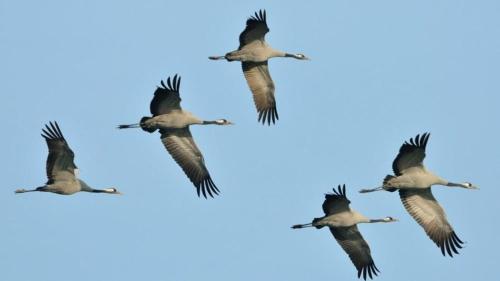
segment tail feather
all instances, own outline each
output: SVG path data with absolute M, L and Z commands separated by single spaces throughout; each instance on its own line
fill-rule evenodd
M 322 225 L 314 225 L 318 222 L 323 218 L 314 218 L 312 222 L 312 225 L 318 229 L 320 229 L 325 226 Z
M 383 183 L 384 188 L 386 191 L 393 192 L 397 190 L 398 189 L 394 188 L 388 187 L 388 185 L 390 185 L 389 181 L 394 178 L 396 177 L 392 175 L 388 175 L 384 178 Z
M 150 127 L 146 126 L 145 123 L 146 122 L 151 119 L 153 118 L 151 117 L 142 117 L 140 121 L 140 125 L 143 130 L 149 132 L 149 133 L 153 133 L 158 128 Z

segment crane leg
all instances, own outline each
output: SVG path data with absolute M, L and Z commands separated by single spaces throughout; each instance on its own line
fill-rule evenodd
M 366 193 L 378 191 L 383 190 L 383 187 L 376 187 L 378 188 L 368 189 L 362 189 L 358 191 L 361 193 Z
M 141 127 L 140 126 L 140 124 L 136 123 L 137 124 L 120 125 L 117 126 L 118 129 L 135 128 Z
M 209 59 L 214 60 L 218 60 L 225 59 L 225 56 L 209 56 Z
M 313 226 L 312 223 L 307 223 L 309 224 L 300 224 L 294 225 L 290 228 L 295 229 L 296 229 L 308 227 L 312 227 Z
M 31 192 L 40 191 L 36 189 L 30 190 L 22 189 L 19 189 L 15 190 L 16 195 L 18 193 L 22 193 Z

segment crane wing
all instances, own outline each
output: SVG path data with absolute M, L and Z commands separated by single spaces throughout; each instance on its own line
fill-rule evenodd
M 372 259 L 369 246 L 362 236 L 358 229 L 356 225 L 348 227 L 330 227 L 331 232 L 337 241 L 343 249 L 349 256 L 358 271 L 358 279 L 362 275 L 364 280 L 366 280 L 367 274 L 372 280 L 373 275 L 377 275 L 378 269 L 374 263 L 373 259 Z
M 170 77 L 168 77 L 166 86 L 162 79 L 161 86 L 156 89 L 155 93 L 150 105 L 150 110 L 153 115 L 154 116 L 166 114 L 173 110 L 181 110 L 180 103 L 181 99 L 179 93 L 181 78 L 180 76 L 175 75 L 172 82 Z
M 240 34 L 239 39 L 240 45 L 239 50 L 243 49 L 245 46 L 251 44 L 256 41 L 259 41 L 260 44 L 264 43 L 265 39 L 265 35 L 269 30 L 266 20 L 266 10 L 259 10 L 259 13 L 255 12 L 254 16 L 251 16 L 247 21 L 245 30 Z
M 207 198 L 207 192 L 212 198 L 214 194 L 218 196 L 219 190 L 213 182 L 205 165 L 203 156 L 193 140 L 192 136 L 188 127 L 185 128 L 161 130 L 161 139 L 165 147 L 195 186 L 197 190 L 198 196 L 200 196 L 200 191 L 202 192 L 204 197 Z
M 277 119 L 279 119 L 276 107 L 276 103 L 274 94 L 275 88 L 268 69 L 268 61 L 260 62 L 252 62 L 248 61 L 246 62 L 242 62 L 243 71 L 249 87 L 253 95 L 254 102 L 258 112 L 258 122 L 262 121 L 263 125 L 267 121 L 269 126 L 272 120 L 273 125 Z
M 462 248 L 463 242 L 460 240 L 447 220 L 445 212 L 436 200 L 433 195 L 430 188 L 425 189 L 400 189 L 399 191 L 400 197 L 404 206 L 408 212 L 423 228 L 432 241 L 434 241 L 438 247 L 440 247 L 443 255 L 446 255 L 445 249 L 449 256 L 453 256 L 452 252 L 458 254 L 457 248 Z
M 350 201 L 347 199 L 345 191 L 345 186 L 344 184 L 342 188 L 339 184 L 338 189 L 338 190 L 333 189 L 334 194 L 325 194 L 325 200 L 322 205 L 323 210 L 326 216 L 345 211 L 349 210 L 349 207 Z
M 61 181 L 75 179 L 75 169 L 78 169 L 74 163 L 74 154 L 65 139 L 57 123 L 58 122 L 49 122 L 50 126 L 46 124 L 41 135 L 45 138 L 49 151 L 46 163 L 46 171 L 48 179 L 47 184 L 51 184 L 57 181 Z
M 415 168 L 423 169 L 423 161 L 425 157 L 425 151 L 426 147 L 430 134 L 431 133 L 424 133 L 422 136 L 418 135 L 415 137 L 415 141 L 412 137 L 409 142 L 405 141 L 405 142 L 401 147 L 399 152 L 392 165 L 393 169 L 395 175 L 398 176 L 404 173 L 406 169 Z

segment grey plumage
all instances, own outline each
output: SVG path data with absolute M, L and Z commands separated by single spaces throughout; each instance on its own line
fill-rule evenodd
M 267 25 L 266 10 L 260 10 L 247 20 L 245 30 L 239 35 L 239 46 L 237 50 L 230 52 L 223 56 L 212 56 L 208 58 L 215 60 L 224 59 L 228 61 L 241 61 L 243 72 L 249 87 L 253 95 L 254 102 L 258 113 L 258 121 L 269 125 L 276 122 L 279 118 L 276 106 L 274 83 L 270 75 L 268 67 L 268 59 L 275 57 L 290 57 L 302 60 L 308 59 L 304 54 L 291 54 L 276 50 L 270 47 L 265 41 L 265 36 L 269 29 Z
M 153 117 L 143 117 L 139 123 L 127 125 L 119 125 L 118 129 L 133 128 L 141 128 L 145 131 L 152 133 L 159 129 L 162 142 L 169 153 L 184 172 L 196 188 L 198 196 L 203 195 L 204 197 L 218 195 L 220 191 L 214 183 L 205 165 L 204 159 L 199 149 L 194 141 L 189 128 L 190 125 L 206 125 L 210 124 L 221 125 L 228 125 L 233 124 L 225 119 L 219 119 L 212 121 L 205 121 L 200 119 L 189 112 L 183 110 L 180 105 L 181 99 L 179 94 L 181 77 L 176 75 L 172 79 L 168 77 L 166 84 L 161 80 L 161 86 L 156 89 L 154 96 L 150 104 L 150 111 Z
M 45 125 L 45 129 L 42 129 L 42 136 L 46 141 L 49 151 L 46 163 L 46 171 L 48 180 L 45 185 L 44 185 L 32 190 L 20 189 L 16 190 L 15 193 L 21 193 L 38 191 L 45 192 L 50 192 L 63 195 L 70 195 L 81 191 L 97 193 L 120 194 L 115 188 L 99 189 L 94 189 L 89 186 L 83 181 L 77 178 L 76 173 L 77 167 L 74 162 L 74 153 L 70 148 L 60 129 L 59 125 L 55 121 L 54 123 L 50 122 L 50 125 Z
M 295 229 L 307 227 L 315 227 L 319 229 L 325 226 L 329 228 L 334 237 L 343 249 L 349 256 L 358 271 L 358 279 L 362 276 L 365 281 L 367 277 L 372 278 L 379 272 L 372 258 L 370 249 L 357 227 L 358 222 L 359 223 L 393 222 L 398 220 L 391 217 L 387 217 L 382 219 L 369 219 L 349 207 L 350 202 L 346 196 L 345 185 L 341 186 L 339 185 L 337 190 L 333 189 L 333 194 L 326 194 L 322 206 L 325 216 L 313 219 L 312 223 L 306 224 L 298 224 L 291 227 Z
M 447 254 L 452 257 L 453 253 L 458 254 L 458 249 L 462 248 L 463 243 L 456 234 L 449 222 L 443 209 L 436 200 L 431 191 L 431 185 L 442 185 L 452 187 L 460 187 L 468 189 L 478 189 L 472 184 L 467 182 L 463 183 L 456 183 L 450 182 L 439 177 L 426 169 L 423 163 L 426 153 L 426 148 L 430 135 L 428 132 L 404 142 L 393 162 L 392 167 L 395 175 L 387 175 L 385 178 L 381 187 L 373 189 L 364 189 L 360 191 L 361 193 L 383 190 L 392 192 L 398 190 L 402 202 L 405 208 L 408 212 L 422 227 L 431 240 L 440 248 L 443 255 Z

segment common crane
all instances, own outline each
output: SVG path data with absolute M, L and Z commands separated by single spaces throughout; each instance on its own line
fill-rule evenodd
M 425 133 L 422 135 L 417 135 L 414 140 L 412 137 L 409 142 L 405 141 L 393 163 L 392 167 L 395 175 L 387 175 L 383 181 L 383 185 L 377 188 L 360 190 L 361 193 L 371 192 L 380 190 L 384 190 L 392 192 L 399 190 L 400 197 L 405 208 L 408 212 L 423 228 L 431 240 L 440 248 L 443 255 L 452 257 L 453 253 L 458 254 L 458 249 L 462 248 L 463 243 L 456 234 L 449 222 L 443 209 L 436 200 L 431 191 L 431 185 L 441 185 L 451 187 L 460 187 L 468 189 L 477 189 L 477 187 L 469 182 L 459 183 L 453 183 L 439 177 L 426 169 L 423 163 L 427 143 L 431 133 Z
M 210 56 L 209 59 L 216 60 L 225 59 L 228 61 L 241 61 L 243 72 L 253 96 L 254 101 L 258 114 L 258 121 L 265 125 L 266 120 L 269 126 L 272 121 L 273 124 L 279 119 L 276 107 L 275 94 L 274 96 L 275 88 L 274 83 L 270 75 L 268 67 L 268 59 L 275 57 L 285 57 L 294 58 L 300 60 L 309 60 L 304 54 L 292 54 L 273 49 L 265 41 L 265 35 L 269 30 L 266 20 L 266 10 L 259 10 L 255 15 L 249 18 L 246 23 L 246 27 L 239 37 L 239 46 L 238 50 L 230 52 L 223 56 Z
M 181 100 L 179 92 L 181 77 L 176 75 L 172 79 L 168 77 L 166 86 L 161 80 L 161 87 L 157 87 L 150 105 L 150 110 L 153 117 L 143 117 L 138 124 L 122 125 L 117 126 L 119 129 L 132 128 L 141 128 L 145 131 L 152 133 L 159 129 L 161 136 L 161 140 L 167 150 L 182 169 L 196 188 L 198 196 L 202 193 L 205 198 L 207 198 L 207 194 L 212 197 L 220 192 L 212 180 L 210 175 L 205 165 L 203 156 L 194 141 L 189 128 L 190 125 L 207 125 L 211 124 L 220 125 L 229 125 L 234 124 L 225 119 L 219 119 L 212 121 L 208 121 L 202 120 L 195 116 L 191 113 L 183 110 L 180 105 Z
M 58 122 L 50 123 L 50 125 L 45 125 L 45 129 L 43 129 L 42 137 L 46 140 L 49 151 L 48 157 L 46 163 L 46 171 L 48 179 L 47 183 L 44 185 L 31 190 L 21 189 L 16 190 L 15 193 L 21 193 L 38 191 L 43 192 L 50 192 L 63 195 L 70 195 L 80 191 L 96 193 L 121 194 L 116 188 L 96 189 L 89 186 L 82 180 L 77 178 L 77 167 L 74 162 L 74 155 L 63 135 L 57 123 Z
M 333 189 L 334 194 L 325 194 L 325 200 L 322 206 L 325 216 L 313 219 L 312 223 L 304 224 L 298 224 L 291 227 L 295 229 L 307 227 L 315 227 L 318 229 L 327 226 L 339 244 L 349 256 L 358 271 L 358 279 L 362 275 L 364 280 L 366 280 L 367 275 L 372 279 L 379 271 L 372 258 L 369 246 L 362 236 L 357 227 L 359 223 L 395 222 L 397 220 L 391 217 L 387 217 L 380 219 L 369 219 L 349 207 L 350 201 L 346 196 L 345 185 L 341 186 L 339 185 L 337 190 Z

